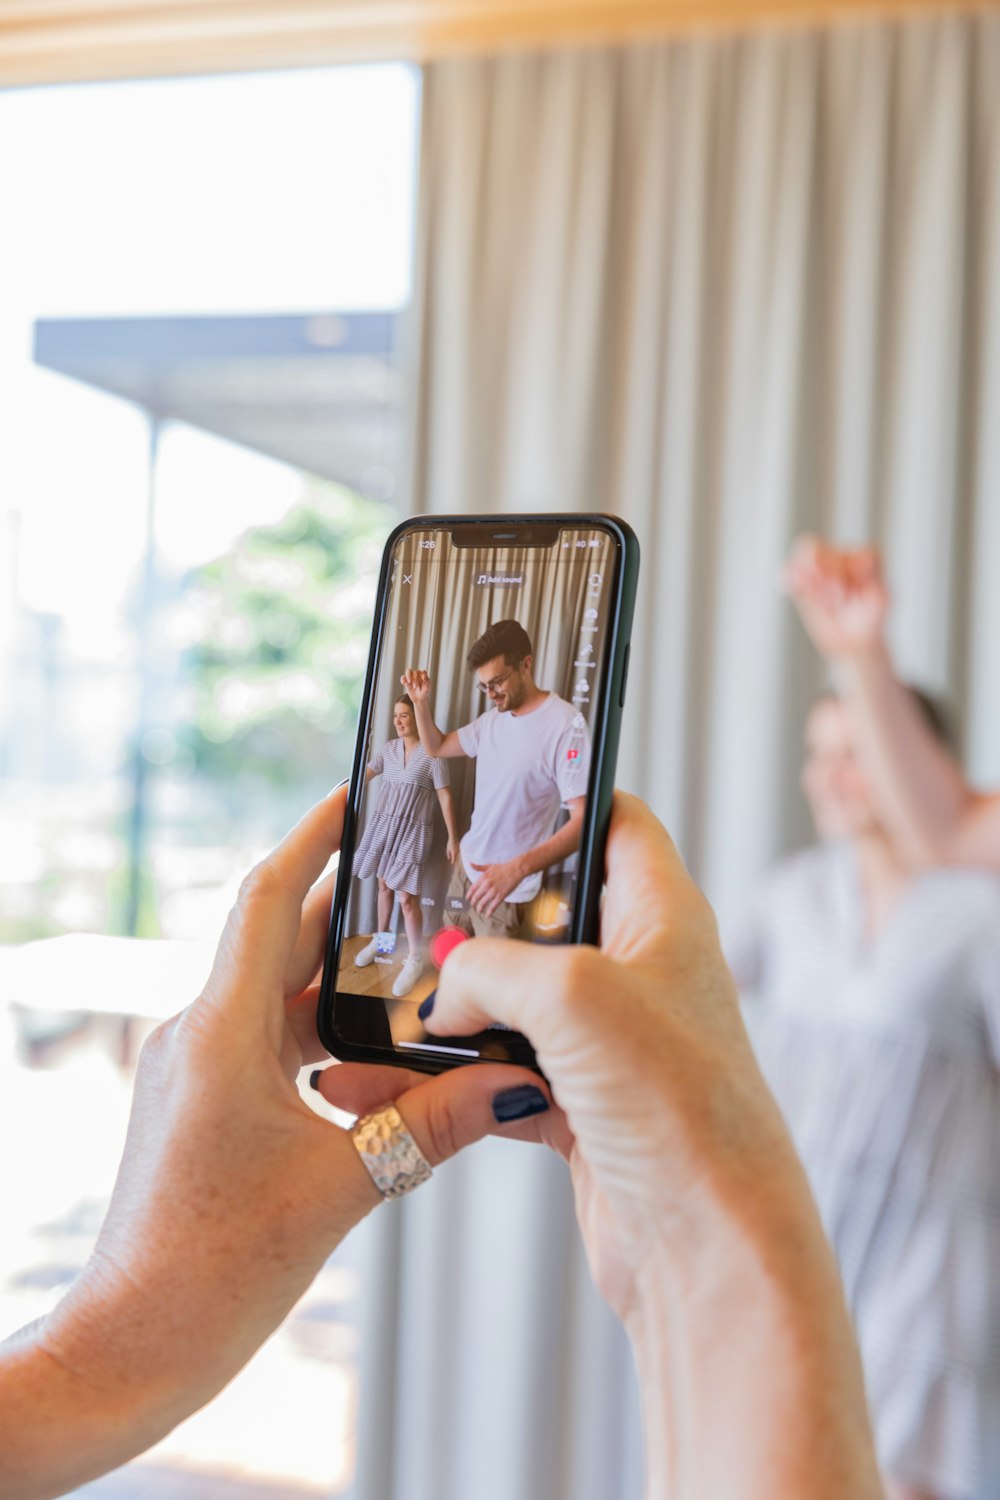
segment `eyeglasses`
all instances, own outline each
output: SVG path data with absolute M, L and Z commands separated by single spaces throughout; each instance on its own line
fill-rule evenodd
M 511 667 L 503 674 L 495 677 L 489 680 L 485 683 L 477 680 L 477 686 L 480 692 L 484 694 L 491 694 L 497 692 L 506 682 L 515 670 L 515 667 Z

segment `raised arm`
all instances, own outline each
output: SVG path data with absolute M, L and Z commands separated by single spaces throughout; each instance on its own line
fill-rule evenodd
M 404 690 L 413 701 L 418 733 L 424 750 L 431 758 L 454 758 L 464 755 L 457 731 L 443 733 L 434 722 L 430 708 L 431 679 L 426 671 L 408 667 L 400 679 Z
M 1000 871 L 1000 795 L 984 796 L 970 787 L 960 766 L 928 729 L 912 697 L 896 675 L 885 639 L 885 622 L 889 601 L 878 554 L 869 548 L 842 552 L 810 536 L 796 542 L 786 570 L 787 586 L 812 641 L 829 662 L 838 692 L 853 725 L 860 756 L 873 790 L 880 820 L 903 860 L 914 869 L 936 864 L 973 864 Z

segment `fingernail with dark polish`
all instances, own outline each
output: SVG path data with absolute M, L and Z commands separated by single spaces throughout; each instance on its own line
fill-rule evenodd
M 309 1083 L 310 1088 L 318 1091 L 319 1087 L 319 1081 L 324 1070 L 320 1069 L 316 1069 L 310 1074 Z
M 432 990 L 420 1005 L 418 1009 L 418 1018 L 423 1021 L 429 1017 L 434 1007 L 436 996 L 436 990 Z
M 494 1117 L 498 1124 L 505 1124 L 545 1112 L 550 1106 L 549 1101 L 540 1089 L 532 1085 L 521 1085 L 502 1091 L 495 1095 L 492 1104 Z

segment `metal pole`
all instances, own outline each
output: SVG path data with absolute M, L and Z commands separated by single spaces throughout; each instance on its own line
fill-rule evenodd
M 139 928 L 147 828 L 148 773 L 143 744 L 149 725 L 151 631 L 156 577 L 156 474 L 162 423 L 158 415 L 149 412 L 146 529 L 143 563 L 136 609 L 137 682 L 137 704 L 131 760 L 131 782 L 132 792 L 127 835 L 128 860 L 124 920 L 126 935 L 136 936 Z

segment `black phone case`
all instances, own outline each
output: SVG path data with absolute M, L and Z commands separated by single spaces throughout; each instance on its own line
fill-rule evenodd
M 397 543 L 408 531 L 445 528 L 482 529 L 484 543 L 490 540 L 489 533 L 519 527 L 592 528 L 599 525 L 610 531 L 620 547 L 617 594 L 610 626 L 609 670 L 593 728 L 591 768 L 586 818 L 581 835 L 577 894 L 569 942 L 597 942 L 606 840 L 611 812 L 622 715 L 627 683 L 631 633 L 639 570 L 639 544 L 634 532 L 623 520 L 604 513 L 537 513 L 481 516 L 423 515 L 409 518 L 394 529 L 387 540 L 382 558 L 371 641 L 341 846 L 352 855 L 364 781 L 365 755 L 372 709 L 372 697 L 385 626 L 391 561 Z M 538 1069 L 533 1050 L 525 1040 L 504 1031 L 495 1034 L 495 1054 L 466 1059 L 422 1053 L 402 1053 L 390 1044 L 364 1043 L 344 1037 L 336 1028 L 335 956 L 350 889 L 351 859 L 341 860 L 333 899 L 317 1016 L 318 1035 L 330 1054 L 340 1060 L 387 1064 L 430 1073 L 487 1062 L 504 1061 Z M 440 1037 L 442 1045 L 469 1039 Z

